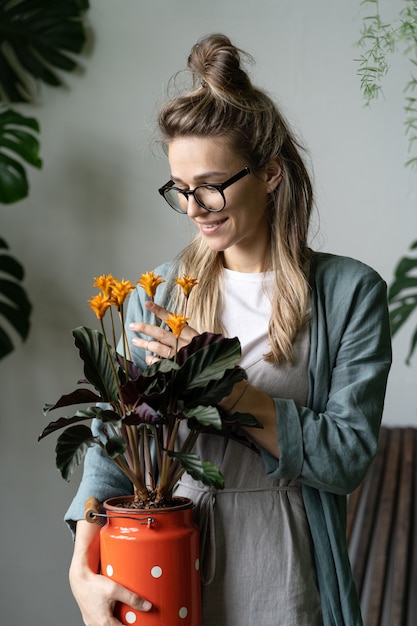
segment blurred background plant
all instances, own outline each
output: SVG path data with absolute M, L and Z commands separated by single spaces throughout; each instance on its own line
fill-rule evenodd
M 404 96 L 405 134 L 408 141 L 408 157 L 405 162 L 406 167 L 410 167 L 417 171 L 417 79 L 415 75 L 417 71 L 417 0 L 405 0 L 402 8 L 394 19 L 387 21 L 382 18 L 379 0 L 363 0 L 362 5 L 364 12 L 360 39 L 357 43 L 362 52 L 357 61 L 359 65 L 357 72 L 360 78 L 360 85 L 366 106 L 383 94 L 382 81 L 390 69 L 390 56 L 397 53 L 402 54 L 410 65 L 410 77 L 404 87 Z M 394 276 L 389 288 L 388 296 L 392 336 L 396 334 L 417 310 L 417 239 L 409 246 L 409 254 L 404 255 L 398 262 L 394 270 Z M 406 363 L 409 364 L 417 345 L 417 324 L 412 331 Z
M 74 56 L 82 52 L 87 39 L 86 31 L 83 21 L 84 15 L 89 6 L 88 0 L 62 0 L 55 2 L 48 0 L 0 0 L 0 204 L 14 204 L 28 196 L 29 184 L 25 168 L 26 164 L 39 169 L 43 166 L 40 156 L 39 123 L 35 118 L 24 115 L 10 106 L 15 103 L 27 110 L 28 106 L 37 102 L 41 82 L 55 88 L 64 85 L 61 72 L 71 72 L 80 67 Z M 24 266 L 8 252 L 9 246 L 0 235 L 0 360 L 14 349 L 13 331 L 23 340 L 27 338 L 30 328 L 31 304 L 24 285 Z

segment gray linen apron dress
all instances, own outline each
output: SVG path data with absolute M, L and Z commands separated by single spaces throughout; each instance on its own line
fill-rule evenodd
M 203 615 L 202 626 L 322 626 L 319 595 L 317 587 L 310 532 L 306 518 L 300 486 L 297 481 L 273 480 L 266 476 L 262 460 L 257 452 L 239 442 L 214 435 L 201 435 L 194 450 L 205 460 L 210 460 L 220 468 L 225 479 L 225 490 L 219 491 L 204 486 L 187 475 L 183 476 L 175 495 L 191 497 L 195 504 L 195 518 L 201 530 L 201 562 Z M 249 381 L 273 397 L 292 398 L 301 405 L 305 405 L 308 391 L 307 372 L 309 349 L 309 321 L 308 317 L 295 342 L 296 364 L 280 366 L 267 364 L 260 355 L 251 362 L 245 361 L 245 347 L 242 342 L 242 365 L 246 369 Z M 239 323 L 228 329 L 228 336 L 239 336 Z M 257 303 L 251 305 L 256 309 Z

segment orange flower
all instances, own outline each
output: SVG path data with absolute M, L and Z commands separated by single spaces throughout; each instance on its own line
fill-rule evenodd
M 190 318 L 186 318 L 181 314 L 170 314 L 165 322 L 170 328 L 177 340 L 180 336 L 182 331 L 187 325 L 187 320 Z
M 111 299 L 113 304 L 119 309 L 123 304 L 129 294 L 135 287 L 130 281 L 122 279 L 122 281 L 114 280 L 111 293 Z
M 112 288 L 115 280 L 111 273 L 106 275 L 102 275 L 98 277 L 94 277 L 95 282 L 94 282 L 93 286 L 99 289 L 107 296 L 111 295 Z
M 102 320 L 107 310 L 112 304 L 112 302 L 109 296 L 102 294 L 104 293 L 99 293 L 88 301 L 89 307 L 96 315 L 99 320 Z
M 188 298 L 193 288 L 198 282 L 196 279 L 188 275 L 184 274 L 182 278 L 178 277 L 176 280 L 176 284 L 181 286 L 181 287 L 186 298 Z
M 153 298 L 155 296 L 156 290 L 159 284 L 165 282 L 160 275 L 155 275 L 154 271 L 150 271 L 152 272 L 147 272 L 141 275 L 140 281 L 137 281 L 140 286 L 144 289 L 149 298 Z

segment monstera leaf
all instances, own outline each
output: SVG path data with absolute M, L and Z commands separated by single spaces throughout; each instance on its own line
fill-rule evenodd
M 6 242 L 0 238 L 0 359 L 5 356 L 13 350 L 13 344 L 10 338 L 10 332 L 4 328 L 4 321 L 17 332 L 24 341 L 27 337 L 30 326 L 30 321 L 31 305 L 25 291 L 21 285 L 24 274 L 21 264 L 14 258 L 4 251 L 8 249 Z
M 39 156 L 40 145 L 35 133 L 39 133 L 39 123 L 33 118 L 26 117 L 12 110 L 8 109 L 0 113 L 0 203 L 10 204 L 25 198 L 28 194 L 28 181 L 22 161 L 38 168 L 42 168 L 42 162 Z
M 81 19 L 83 12 L 89 8 L 88 0 L 0 0 L 0 89 L 1 99 L 8 102 L 31 102 L 36 94 L 37 83 L 41 81 L 51 86 L 60 86 L 62 82 L 60 75 L 61 70 L 69 72 L 77 68 L 77 62 L 72 58 L 82 50 L 86 37 Z
M 417 311 L 417 257 L 409 256 L 405 256 L 399 262 L 395 270 L 394 280 L 392 282 L 389 289 L 388 297 L 390 308 L 390 312 L 391 330 L 393 335 L 408 321 L 411 315 Z M 408 355 L 406 361 L 408 365 L 417 345 L 417 326 L 412 336 Z M 417 250 L 417 240 L 410 247 L 411 252 Z

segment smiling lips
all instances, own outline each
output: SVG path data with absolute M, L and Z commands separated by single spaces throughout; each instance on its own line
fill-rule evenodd
M 200 223 L 202 222 L 197 222 L 197 224 L 200 230 L 203 234 L 212 234 L 216 233 L 225 222 L 228 219 L 226 218 L 221 219 L 223 220 L 219 220 L 207 223 L 208 222 Z

